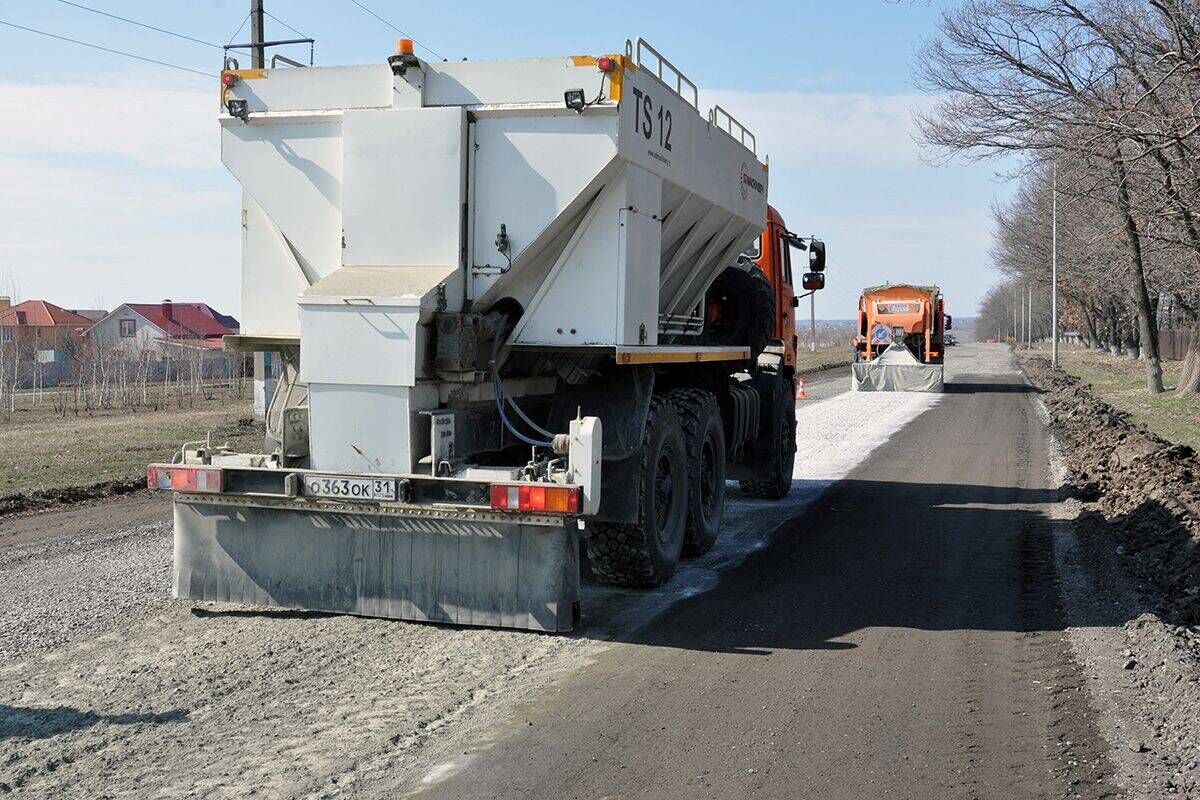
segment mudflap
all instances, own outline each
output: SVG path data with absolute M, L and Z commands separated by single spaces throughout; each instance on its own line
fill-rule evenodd
M 559 632 L 572 630 L 579 621 L 579 565 L 577 531 L 568 526 L 372 514 L 350 514 L 217 503 L 177 498 L 174 507 L 174 594 L 177 598 L 301 609 L 406 620 Z
M 940 364 L 879 364 L 872 362 L 852 363 L 851 390 L 859 392 L 870 391 L 944 392 L 944 367 Z

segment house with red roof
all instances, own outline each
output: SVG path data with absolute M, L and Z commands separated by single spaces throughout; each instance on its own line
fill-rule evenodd
M 92 319 L 44 300 L 29 300 L 13 305 L 9 297 L 0 297 L 0 351 L 11 349 L 14 359 L 20 362 L 61 363 L 68 361 L 83 334 L 92 324 Z
M 121 305 L 89 327 L 86 334 L 89 342 L 106 349 L 124 349 L 132 356 L 158 358 L 166 354 L 174 358 L 199 354 L 206 359 L 222 358 L 222 337 L 239 331 L 238 320 L 220 313 L 205 303 L 164 300 L 160 303 L 127 303 Z

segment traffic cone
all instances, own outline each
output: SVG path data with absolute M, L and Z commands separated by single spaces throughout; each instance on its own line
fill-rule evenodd
M 798 378 L 798 384 L 795 397 L 798 399 L 807 399 L 807 394 L 805 384 L 805 380 L 802 376 Z

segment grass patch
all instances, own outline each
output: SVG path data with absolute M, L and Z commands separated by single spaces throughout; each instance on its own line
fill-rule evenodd
M 1060 364 L 1062 368 L 1090 385 L 1097 396 L 1113 406 L 1130 414 L 1132 420 L 1167 440 L 1187 445 L 1200 452 L 1200 395 L 1177 395 L 1172 391 L 1178 383 L 1182 365 L 1179 361 L 1163 361 L 1164 385 L 1169 391 L 1156 395 L 1148 394 L 1145 387 L 1145 366 L 1142 362 L 1092 351 L 1060 350 Z
M 129 479 L 143 474 L 148 463 L 169 460 L 183 442 L 202 439 L 211 429 L 214 443 L 228 442 L 238 449 L 261 449 L 263 431 L 261 423 L 252 422 L 252 399 L 233 400 L 223 397 L 208 401 L 197 401 L 195 408 L 133 412 L 106 409 L 90 416 L 56 415 L 48 401 L 35 407 L 21 407 L 0 421 L 0 495 L 37 490 L 84 486 L 103 481 Z
M 848 365 L 853 361 L 853 353 L 852 348 L 848 346 L 842 346 L 818 348 L 815 352 L 807 349 L 798 349 L 796 355 L 796 371 L 798 375 L 805 375 L 826 369 Z

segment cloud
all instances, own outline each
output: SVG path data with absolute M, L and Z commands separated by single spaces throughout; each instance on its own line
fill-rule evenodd
M 0 153 L 25 157 L 116 159 L 143 167 L 170 167 L 178 169 L 209 169 L 218 163 L 219 147 L 217 118 L 218 90 L 215 78 L 210 89 L 161 81 L 122 77 L 104 81 L 68 83 L 0 83 Z
M 159 297 L 206 300 L 227 313 L 238 313 L 238 188 L 220 163 L 216 81 L 205 91 L 190 83 L 120 77 L 101 81 L 0 83 L 0 170 L 8 190 L 0 193 L 0 273 L 10 269 L 26 298 L 44 298 L 68 307 L 87 307 L 102 297 L 108 303 Z
M 760 158 L 769 153 L 772 163 L 781 162 L 790 166 L 813 167 L 846 167 L 915 165 L 920 163 L 912 116 L 914 111 L 927 109 L 935 101 L 932 97 L 916 93 L 879 95 L 856 93 L 792 92 L 756 92 L 717 90 L 702 93 L 702 105 L 719 104 L 757 135 Z

